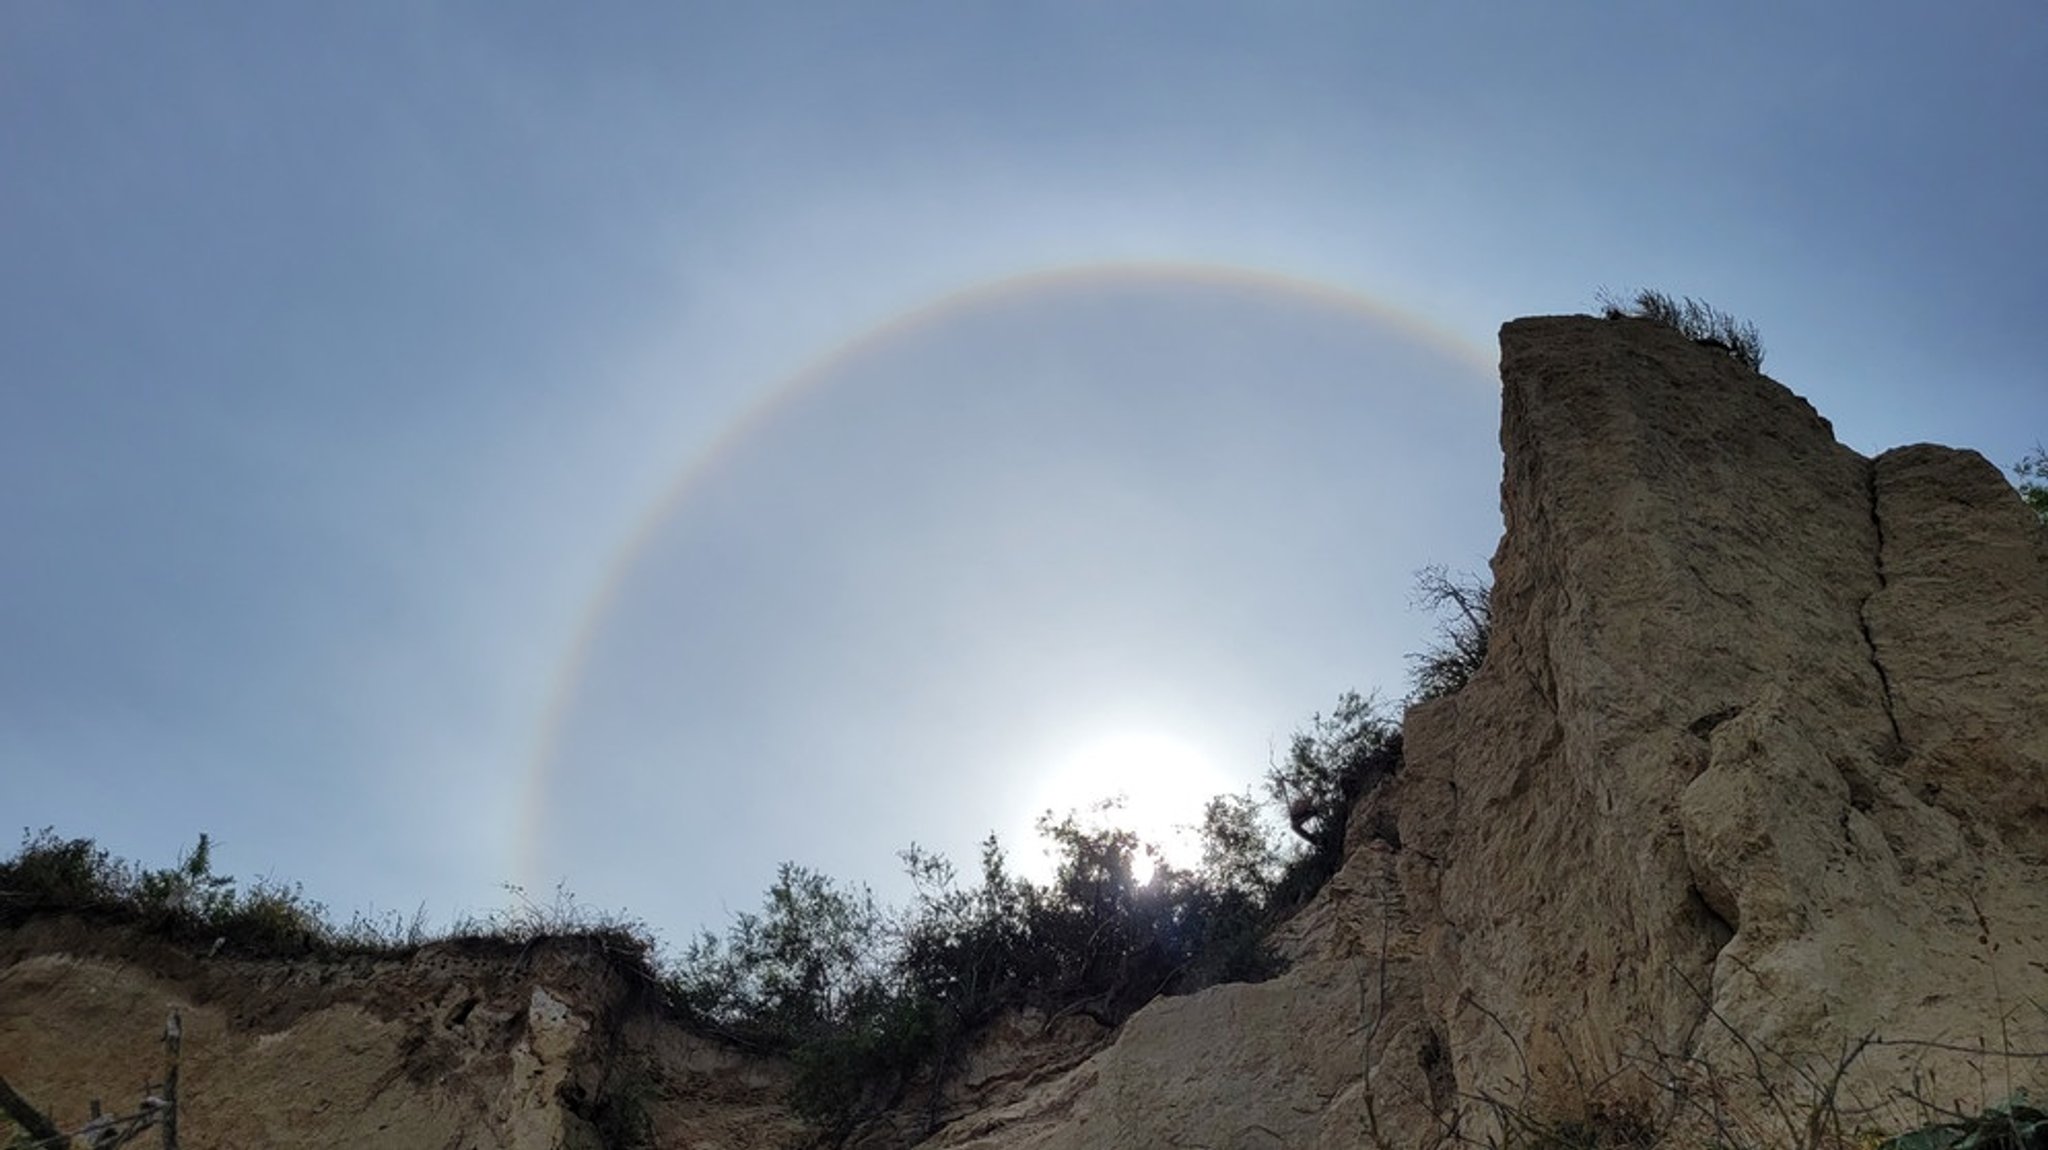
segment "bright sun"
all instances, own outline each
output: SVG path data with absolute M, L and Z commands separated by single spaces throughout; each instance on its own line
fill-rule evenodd
M 1144 841 L 1160 847 L 1166 860 L 1177 867 L 1190 867 L 1200 862 L 1200 845 L 1192 829 L 1199 824 L 1205 804 L 1215 795 L 1231 789 L 1229 781 L 1199 748 L 1182 739 L 1158 733 L 1121 732 L 1093 739 L 1057 763 L 1046 778 L 1032 811 L 1051 810 L 1057 818 L 1073 810 L 1087 814 L 1105 800 L 1120 800 L 1120 805 L 1096 818 L 1135 833 Z M 1150 879 L 1150 863 L 1139 860 L 1138 878 Z

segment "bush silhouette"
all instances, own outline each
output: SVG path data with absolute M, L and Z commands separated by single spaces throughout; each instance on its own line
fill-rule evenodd
M 151 870 L 115 857 L 88 838 L 64 838 L 48 828 L 25 832 L 18 853 L 0 864 L 0 925 L 10 925 L 41 914 L 81 913 L 135 925 L 157 935 L 255 956 L 319 953 L 371 953 L 400 951 L 415 947 L 427 938 L 422 921 L 388 924 L 358 917 L 345 927 L 336 927 L 322 904 L 307 897 L 300 886 L 262 878 L 245 888 L 212 870 L 212 839 L 205 834 L 169 868 Z
M 1483 665 L 1491 639 L 1491 587 L 1474 575 L 1453 576 L 1443 565 L 1431 565 L 1416 573 L 1416 604 L 1439 615 L 1438 641 L 1426 651 L 1410 654 L 1412 690 L 1408 700 L 1411 705 L 1450 695 L 1462 689 Z
M 1647 319 L 1675 329 L 1700 344 L 1721 350 L 1753 370 L 1761 371 L 1764 349 L 1756 326 L 1691 297 L 1675 297 L 1655 289 L 1643 288 L 1626 302 L 1603 289 L 1595 297 L 1607 319 L 1636 318 Z
M 2021 478 L 2016 486 L 2023 499 L 2036 513 L 2044 523 L 2048 523 L 2048 451 L 2037 445 L 2032 452 L 2013 466 L 2012 471 Z
M 675 1001 L 705 1028 L 746 1045 L 788 1054 L 798 1071 L 794 1102 L 807 1118 L 839 1134 L 898 1102 L 921 1071 L 943 1072 L 971 1034 L 1007 1010 L 1034 1010 L 1048 1016 L 1082 1014 L 1113 1027 L 1156 996 L 1276 974 L 1280 966 L 1264 946 L 1263 880 L 1250 876 L 1237 886 L 1214 875 L 1260 876 L 1272 844 L 1244 839 L 1210 845 L 1216 874 L 1176 870 L 1131 831 L 1068 816 L 1039 823 L 1057 858 L 1055 877 L 1043 885 L 1013 874 L 995 837 L 983 843 L 979 882 L 964 886 L 946 858 L 914 847 L 902 853 L 916 893 L 912 906 L 892 917 L 879 911 L 865 890 L 851 890 L 800 867 L 785 864 L 760 913 L 739 915 L 722 939 L 707 933 L 692 944 L 670 976 Z M 1141 858 L 1152 863 L 1149 879 L 1139 880 Z
M 1286 810 L 1290 826 L 1309 849 L 1289 863 L 1272 897 L 1275 904 L 1292 907 L 1307 901 L 1340 866 L 1351 812 L 1365 794 L 1401 769 L 1402 739 L 1399 724 L 1383 715 L 1376 697 L 1346 692 L 1330 715 L 1313 715 L 1308 728 L 1293 735 L 1286 757 L 1267 771 L 1268 794 Z

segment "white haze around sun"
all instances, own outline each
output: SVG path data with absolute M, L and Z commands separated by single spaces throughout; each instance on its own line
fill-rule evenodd
M 1074 813 L 1084 826 L 1103 825 L 1132 831 L 1142 843 L 1158 849 L 1161 859 L 1177 869 L 1190 869 L 1202 862 L 1198 829 L 1207 801 L 1242 785 L 1218 766 L 1212 752 L 1166 730 L 1127 729 L 1083 739 L 1073 752 L 1044 772 L 1033 809 L 1056 820 Z M 1022 873 L 1041 882 L 1051 878 L 1056 860 L 1043 850 L 1025 853 L 1019 860 Z M 1140 880 L 1148 879 L 1154 869 L 1152 857 L 1141 854 L 1135 869 Z M 1016 841 L 1028 841 L 1036 826 L 1017 826 Z

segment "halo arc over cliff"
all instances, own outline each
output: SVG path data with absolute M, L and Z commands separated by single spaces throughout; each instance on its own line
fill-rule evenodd
M 687 454 L 601 567 L 604 573 L 577 616 L 571 640 L 560 659 L 525 767 L 518 800 L 514 863 L 523 881 L 531 881 L 544 812 L 565 731 L 584 688 L 596 646 L 616 616 L 626 589 L 664 528 L 683 516 L 706 485 L 774 437 L 777 427 L 808 397 L 828 389 L 848 368 L 881 355 L 953 320 L 1082 291 L 1206 288 L 1241 293 L 1247 298 L 1365 320 L 1468 370 L 1479 383 L 1490 383 L 1496 370 L 1496 353 L 1457 336 L 1417 313 L 1380 297 L 1336 284 L 1255 268 L 1192 262 L 1119 262 L 1055 267 L 977 282 L 911 306 L 808 359 L 802 367 L 762 387 L 757 397 Z

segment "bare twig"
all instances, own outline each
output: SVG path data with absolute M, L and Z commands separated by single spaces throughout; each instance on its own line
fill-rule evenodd
M 33 1139 L 39 1142 L 52 1142 L 59 1145 L 66 1138 L 54 1123 L 16 1091 L 4 1078 L 0 1076 L 0 1110 L 4 1110 L 8 1117 Z

